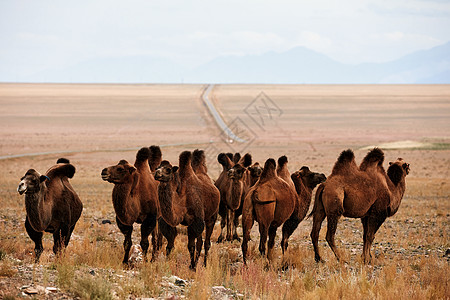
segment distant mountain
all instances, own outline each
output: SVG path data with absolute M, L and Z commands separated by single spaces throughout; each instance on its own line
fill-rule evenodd
M 372 84 L 383 83 L 394 84 L 398 83 L 417 84 L 450 84 L 450 42 L 427 50 L 415 52 L 396 60 L 384 63 L 368 63 L 356 65 L 345 64 L 333 60 L 325 55 L 303 47 L 297 47 L 282 53 L 269 52 L 261 55 L 231 56 L 225 56 L 219 57 L 205 64 L 189 69 L 169 60 L 158 57 L 142 56 L 136 56 L 93 59 L 69 67 L 56 70 L 46 70 L 32 75 L 26 76 L 4 70 L 0 70 L 0 81 L 39 82 L 64 82 L 103 83 L 238 83 L 311 84 Z

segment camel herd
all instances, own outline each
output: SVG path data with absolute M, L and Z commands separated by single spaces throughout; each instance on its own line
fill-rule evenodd
M 127 265 L 132 244 L 131 236 L 134 222 L 141 225 L 141 246 L 145 258 L 150 245 L 148 238 L 152 234 L 152 261 L 162 245 L 163 237 L 167 240 L 166 255 L 171 253 L 177 233 L 177 225 L 187 226 L 188 246 L 191 261 L 190 268 L 195 270 L 203 247 L 205 266 L 211 243 L 211 237 L 217 217 L 221 215 L 220 232 L 217 242 L 240 240 L 237 229 L 242 214 L 242 250 L 244 265 L 247 261 L 250 232 L 254 222 L 258 222 L 260 235 L 259 252 L 265 256 L 267 246 L 267 259 L 271 260 L 278 227 L 282 227 L 281 249 L 284 255 L 288 246 L 288 240 L 308 212 L 314 188 L 318 186 L 312 211 L 313 223 L 311 238 L 317 262 L 322 261 L 318 247 L 319 232 L 323 221 L 327 217 L 326 240 L 338 260 L 340 256 L 335 244 L 334 237 L 340 217 L 360 218 L 363 226 L 363 261 L 368 264 L 372 258 L 370 250 L 375 234 L 386 218 L 396 214 L 405 190 L 405 178 L 409 171 L 409 164 L 400 158 L 389 165 L 387 171 L 383 168 L 384 152 L 376 147 L 368 153 L 358 167 L 355 161 L 354 153 L 350 150 L 343 151 L 338 158 L 329 177 L 312 171 L 305 166 L 290 174 L 287 156 L 281 156 L 277 162 L 271 158 L 267 159 L 263 167 L 257 162 L 253 163 L 251 154 L 219 153 L 217 161 L 224 168 L 215 182 L 208 174 L 204 150 L 185 151 L 180 154 L 177 166 L 162 158 L 160 146 L 142 147 L 137 153 L 134 165 L 122 159 L 117 165 L 104 168 L 101 173 L 102 179 L 113 184 L 112 199 L 118 227 L 124 236 L 124 252 L 123 263 Z M 53 253 L 57 254 L 67 245 L 84 206 L 68 180 L 75 175 L 75 167 L 66 159 L 62 158 L 43 175 L 30 168 L 22 178 L 17 191 L 25 196 L 26 217 L 25 227 L 28 234 L 35 244 L 35 259 L 37 263 L 43 250 L 42 237 L 44 232 L 52 232 L 54 239 Z

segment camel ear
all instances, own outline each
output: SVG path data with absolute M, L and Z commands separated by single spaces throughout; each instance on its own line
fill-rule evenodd
M 133 174 L 137 169 L 133 166 L 131 166 L 128 170 L 130 174 Z
M 41 183 L 47 180 L 51 180 L 50 179 L 49 177 L 45 175 L 41 175 L 40 177 L 40 181 Z
M 173 166 L 171 170 L 173 174 L 174 173 L 177 172 L 179 168 L 178 166 Z

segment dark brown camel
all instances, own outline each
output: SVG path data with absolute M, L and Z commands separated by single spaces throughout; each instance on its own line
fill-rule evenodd
M 251 229 L 255 220 L 259 223 L 260 239 L 259 250 L 262 255 L 265 255 L 267 237 L 269 237 L 267 246 L 268 250 L 267 256 L 270 261 L 272 257 L 272 251 L 274 246 L 276 233 L 277 228 L 283 224 L 292 214 L 294 210 L 295 202 L 298 196 L 293 188 L 283 179 L 276 174 L 276 164 L 274 159 L 270 158 L 265 162 L 264 169 L 259 180 L 248 192 L 244 200 L 242 218 L 243 235 L 242 250 L 244 263 L 246 263 L 248 244 Z
M 224 167 L 218 179 L 215 183 L 220 192 L 220 199 L 219 214 L 221 217 L 221 231 L 217 242 L 221 242 L 224 240 L 223 235 L 223 230 L 226 225 L 227 227 L 226 241 L 239 240 L 240 239 L 237 233 L 237 227 L 239 223 L 239 217 L 242 213 L 242 204 L 246 193 L 250 187 L 252 178 L 250 172 L 246 169 L 252 164 L 252 159 L 251 155 L 247 153 L 241 158 L 239 153 L 235 153 L 232 161 L 229 156 L 224 153 L 218 154 L 218 162 Z
M 353 218 L 361 218 L 364 230 L 363 237 L 364 243 L 362 256 L 364 263 L 368 263 L 372 258 L 370 250 L 375 234 L 386 218 L 395 214 L 399 207 L 406 187 L 405 178 L 410 169 L 408 164 L 400 158 L 390 165 L 386 173 L 383 167 L 384 153 L 377 147 L 368 153 L 359 168 L 356 164 L 354 154 L 351 150 L 346 150 L 341 153 L 332 171 L 326 182 L 320 185 L 317 191 L 313 210 L 311 214 L 313 218 L 313 225 L 311 236 L 314 248 L 316 262 L 321 261 L 318 246 L 319 233 L 323 220 L 327 217 L 327 229 L 326 240 L 338 260 L 340 256 L 335 245 L 334 238 L 338 221 L 341 216 Z
M 252 186 L 256 184 L 256 183 L 259 179 L 262 173 L 263 169 L 258 162 L 255 162 L 255 163 L 247 168 L 249 170 L 250 174 L 250 178 L 251 178 L 250 182 L 250 186 Z
M 282 233 L 281 247 L 284 254 L 288 246 L 288 240 L 299 224 L 306 216 L 310 206 L 312 196 L 312 192 L 315 187 L 326 180 L 326 176 L 321 173 L 312 172 L 308 167 L 304 166 L 301 169 L 295 172 L 291 176 L 291 180 L 293 181 L 298 198 L 297 199 L 298 201 L 295 205 L 294 211 L 291 216 L 283 225 L 282 229 Z
M 163 161 L 155 173 L 155 177 L 160 183 L 158 190 L 159 199 L 162 217 L 167 224 L 174 227 L 180 224 L 188 227 L 188 250 L 190 254 L 191 261 L 190 268 L 195 270 L 202 248 L 202 234 L 205 230 L 205 237 L 204 246 L 205 250 L 204 263 L 206 265 L 207 257 L 210 246 L 210 240 L 218 212 L 220 195 L 218 189 L 216 188 L 207 174 L 204 151 L 197 150 L 193 153 L 186 151 L 182 152 L 179 157 L 179 167 L 173 166 L 167 161 Z
M 130 249 L 132 245 L 131 237 L 134 223 L 141 224 L 141 239 L 140 243 L 145 258 L 149 247 L 148 237 L 152 233 L 152 259 L 154 259 L 158 249 L 157 234 L 155 227 L 160 214 L 159 209 L 159 205 L 157 192 L 158 184 L 151 173 L 150 167 L 160 163 L 162 157 L 160 148 L 157 146 L 151 146 L 150 148 L 144 147 L 137 152 L 134 166 L 130 164 L 125 160 L 121 160 L 117 165 L 108 167 L 102 170 L 102 179 L 114 184 L 112 195 L 113 204 L 116 215 L 116 221 L 120 230 L 125 236 L 123 245 L 125 250 L 123 261 L 124 265 L 128 263 Z M 149 162 L 149 157 L 152 158 Z
M 47 171 L 45 175 L 41 175 L 33 169 L 29 169 L 21 179 L 18 189 L 19 195 L 25 193 L 25 200 L 26 214 L 25 227 L 28 234 L 35 244 L 35 261 L 38 262 L 43 251 L 43 247 L 42 242 L 43 232 L 48 232 L 53 234 L 54 241 L 53 252 L 57 255 L 63 247 L 67 247 L 76 223 L 81 215 L 83 207 L 82 203 L 70 183 L 68 179 L 73 177 L 75 173 L 75 167 L 66 159 L 59 159 L 56 164 Z

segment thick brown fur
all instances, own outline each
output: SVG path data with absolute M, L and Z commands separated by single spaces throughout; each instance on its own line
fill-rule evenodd
M 318 241 L 321 224 L 327 217 L 327 231 L 326 240 L 339 261 L 340 256 L 337 250 L 334 239 L 338 221 L 341 216 L 361 219 L 364 231 L 363 237 L 364 243 L 362 258 L 365 263 L 369 262 L 372 257 L 370 250 L 375 234 L 386 218 L 393 215 L 398 209 L 406 187 L 405 178 L 409 171 L 409 165 L 400 159 L 390 165 L 387 173 L 383 169 L 384 154 L 380 149 L 376 148 L 369 152 L 363 161 L 360 168 L 356 167 L 354 159 L 339 158 L 334 167 L 332 173 L 325 182 L 319 186 L 316 196 L 313 210 L 311 214 L 313 218 L 313 225 L 311 236 L 314 248 L 316 261 L 321 261 L 318 246 Z
M 242 217 L 243 239 L 242 246 L 243 258 L 245 264 L 247 260 L 248 242 L 250 239 L 250 232 L 254 222 L 257 221 L 259 225 L 260 237 L 259 251 L 264 256 L 266 249 L 266 242 L 268 237 L 267 250 L 267 256 L 271 261 L 277 228 L 283 224 L 293 213 L 296 200 L 298 196 L 293 188 L 283 179 L 276 174 L 276 165 L 274 159 L 270 158 L 265 163 L 263 171 L 260 178 L 253 187 L 251 187 L 244 199 Z
M 160 211 L 157 190 L 158 184 L 151 172 L 149 158 L 151 154 L 151 149 L 147 147 L 143 147 L 137 152 L 134 166 L 130 164 L 125 160 L 121 160 L 117 165 L 104 168 L 101 173 L 102 179 L 114 184 L 112 195 L 112 200 L 116 216 L 116 221 L 119 228 L 125 237 L 123 245 L 125 250 L 123 261 L 124 265 L 128 263 L 129 254 L 132 243 L 131 237 L 134 223 L 141 224 L 141 240 L 140 242 L 145 258 L 149 247 L 148 235 L 152 234 L 152 260 L 156 255 L 160 241 L 157 241 L 157 221 L 160 215 Z M 159 235 L 158 240 L 162 239 Z M 157 159 L 161 159 L 160 155 Z
M 206 265 L 207 257 L 210 246 L 210 241 L 219 208 L 219 192 L 206 173 L 206 166 L 204 152 L 200 150 L 195 150 L 194 155 L 188 151 L 182 152 L 179 157 L 179 167 L 173 167 L 169 164 L 162 165 L 156 170 L 155 177 L 161 182 L 158 188 L 162 217 L 167 224 L 173 227 L 181 224 L 188 227 L 188 248 L 191 259 L 190 269 L 195 269 L 203 246 L 202 234 L 205 230 L 205 237 L 204 246 L 205 250 L 204 263 Z M 194 165 L 197 172 L 194 171 Z
M 220 192 L 220 203 L 219 214 L 221 217 L 221 230 L 217 242 L 222 242 L 225 240 L 224 235 L 224 228 L 227 227 L 226 239 L 227 241 L 240 240 L 237 231 L 237 227 L 239 223 L 239 217 L 242 213 L 242 205 L 244 197 L 251 185 L 251 176 L 248 168 L 252 163 L 252 156 L 247 152 L 242 158 L 239 153 L 235 153 L 232 160 L 224 153 L 218 154 L 218 162 L 222 165 L 223 169 L 215 183 Z
M 153 145 L 149 147 L 150 154 L 149 152 L 149 154 L 148 161 L 151 172 L 155 172 L 156 169 L 160 164 L 162 160 L 162 153 L 160 147 L 155 145 Z
M 83 206 L 81 201 L 71 185 L 68 179 L 73 177 L 75 173 L 75 167 L 66 159 L 58 159 L 57 164 L 53 166 L 47 171 L 45 175 L 41 175 L 33 169 L 28 170 L 22 178 L 17 191 L 21 194 L 25 193 L 25 205 L 27 214 L 25 224 L 26 231 L 35 244 L 35 261 L 38 262 L 43 249 L 42 242 L 43 232 L 49 232 L 53 234 L 54 241 L 53 252 L 57 255 L 60 250 L 68 245 L 71 235 L 78 220 L 82 213 Z
M 301 169 L 293 173 L 290 177 L 295 186 L 295 190 L 298 196 L 294 211 L 289 219 L 283 224 L 282 231 L 283 235 L 282 236 L 281 245 L 283 253 L 285 252 L 288 246 L 288 240 L 299 224 L 305 217 L 309 209 L 311 201 L 312 193 L 313 189 L 320 183 L 325 182 L 326 178 L 324 174 L 320 173 L 312 172 L 308 167 L 304 166 Z

